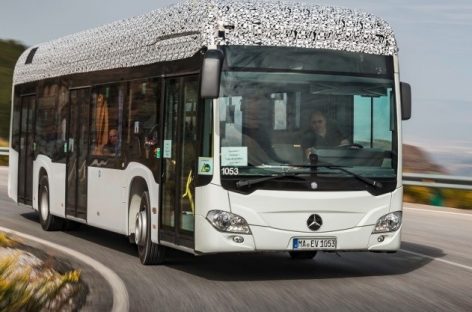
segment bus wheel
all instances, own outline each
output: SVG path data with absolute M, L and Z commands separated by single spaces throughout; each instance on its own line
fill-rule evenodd
M 149 195 L 148 191 L 145 191 L 140 195 L 134 193 L 131 199 L 131 204 L 139 204 L 139 211 L 136 215 L 135 228 L 135 242 L 137 246 L 139 256 L 141 263 L 145 265 L 156 264 L 160 264 L 164 262 L 165 254 L 165 247 L 154 243 L 151 240 L 151 228 L 150 205 Z
M 290 251 L 289 254 L 292 259 L 300 260 L 305 259 L 305 260 L 314 258 L 316 256 L 317 252 L 318 251 Z
M 49 188 L 47 176 L 43 176 L 40 183 L 39 190 L 39 215 L 40 223 L 44 231 L 50 231 L 62 229 L 63 225 L 63 221 L 61 218 L 54 216 L 50 214 Z

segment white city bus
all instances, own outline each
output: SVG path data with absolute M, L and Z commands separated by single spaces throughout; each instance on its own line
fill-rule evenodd
M 386 22 L 369 14 L 347 9 L 297 4 L 208 0 L 187 2 L 31 47 L 19 58 L 14 74 L 10 150 L 9 197 L 39 212 L 41 226 L 46 230 L 62 229 L 72 222 L 84 223 L 128 236 L 138 247 L 139 258 L 143 264 L 162 263 L 168 247 L 196 254 L 231 252 L 286 251 L 294 258 L 313 258 L 317 251 L 361 251 L 391 252 L 399 249 L 402 214 L 402 182 L 401 121 L 411 117 L 410 86 L 399 81 L 398 50 L 393 32 Z

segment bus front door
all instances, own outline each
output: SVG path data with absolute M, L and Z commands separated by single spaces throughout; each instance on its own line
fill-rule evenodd
M 35 95 L 21 96 L 21 107 L 20 128 L 19 155 L 18 178 L 18 202 L 19 202 L 31 205 L 32 201 L 32 177 L 33 167 L 34 147 L 33 149 L 34 141 L 34 129 L 33 118 L 35 110 Z
M 162 164 L 161 203 L 160 234 L 159 239 L 181 246 L 194 248 L 194 235 L 195 193 L 194 182 L 197 152 L 197 126 L 198 79 L 195 75 L 186 77 L 166 79 L 165 84 L 165 100 L 163 120 Z
M 66 179 L 66 216 L 77 218 L 83 220 L 87 221 L 87 163 L 88 147 L 90 108 L 90 88 L 78 89 L 70 90 L 69 112 L 67 125 L 67 142 Z

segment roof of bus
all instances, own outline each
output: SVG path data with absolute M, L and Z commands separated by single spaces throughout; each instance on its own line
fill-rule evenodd
M 393 31 L 385 21 L 368 13 L 343 8 L 329 7 L 295 3 L 225 0 L 188 0 L 182 3 L 85 31 L 31 47 L 22 54 L 17 63 L 14 75 L 14 83 L 17 84 L 65 75 L 93 71 L 136 66 L 191 57 L 204 46 L 225 45 L 250 45 L 283 46 L 328 49 L 383 55 L 394 55 L 398 50 Z M 33 48 L 37 49 L 31 62 L 26 64 L 28 56 Z

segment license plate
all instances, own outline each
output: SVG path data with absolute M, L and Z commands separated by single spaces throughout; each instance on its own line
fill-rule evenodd
M 293 241 L 293 249 L 296 250 L 308 249 L 317 250 L 332 250 L 336 249 L 337 243 L 337 239 L 335 238 L 294 238 Z

